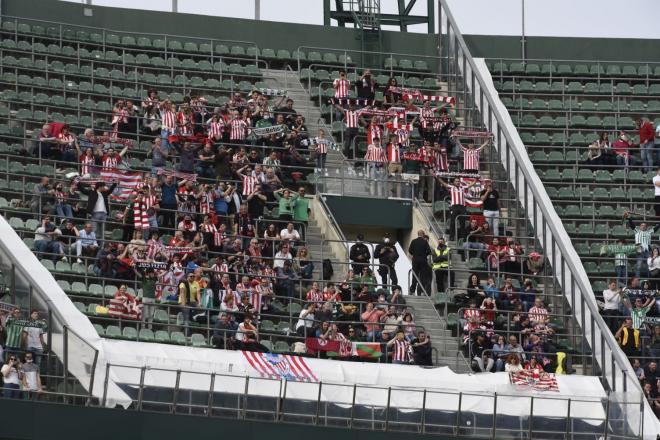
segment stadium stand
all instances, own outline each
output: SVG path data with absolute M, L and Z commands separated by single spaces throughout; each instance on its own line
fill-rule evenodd
M 658 362 L 657 338 L 659 310 L 656 303 L 658 297 L 656 264 L 657 250 L 656 168 L 660 165 L 656 149 L 660 132 L 654 127 L 659 127 L 660 69 L 652 64 L 568 62 L 557 60 L 530 60 L 524 64 L 515 60 L 488 60 L 488 65 L 502 102 L 507 108 L 534 165 L 566 229 L 590 279 L 603 317 L 635 368 L 642 385 L 650 382 L 643 372 Z
M 439 75 L 435 57 L 389 54 L 375 66 L 361 63 L 356 50 L 260 48 L 254 43 L 81 30 L 72 25 L 44 26 L 18 20 L 4 20 L 0 27 L 0 212 L 99 335 L 108 340 L 164 344 L 189 349 L 213 348 L 351 361 L 452 367 L 457 372 L 506 372 L 531 376 L 524 384 L 544 382 L 554 391 L 557 375 L 602 376 L 603 387 L 619 365 L 606 372 L 585 332 L 588 322 L 557 273 L 557 254 L 539 234 L 510 174 L 504 172 L 498 134 L 488 131 L 460 73 Z M 633 147 L 649 137 L 649 121 L 660 115 L 659 78 L 652 66 L 487 60 L 492 78 L 582 262 L 603 307 L 602 313 L 643 384 L 655 373 L 659 332 L 644 329 L 658 313 L 655 306 L 660 259 L 648 243 L 652 236 L 651 181 L 656 174 L 652 135 L 640 158 Z M 335 223 L 338 241 L 324 235 L 326 205 L 322 197 L 341 173 L 342 194 L 411 201 L 426 224 L 398 256 L 388 235 L 379 243 L 357 238 L 349 241 Z M 27 327 L 35 346 L 4 345 L 6 351 L 60 368 L 41 337 L 54 324 L 36 313 L 27 321 L 7 321 L 14 340 Z M 13 307 L 11 289 L 0 284 L 4 308 L 17 316 L 28 311 Z M 395 260 L 411 259 L 410 280 L 396 279 Z M 625 409 L 611 419 L 612 431 L 626 431 Z M 142 367 L 138 399 L 141 408 L 145 371 Z M 383 430 L 388 430 L 391 387 Z M 365 187 L 344 189 L 344 179 Z M 572 429 L 570 413 L 560 435 Z M 434 420 L 442 432 L 452 424 Z M 275 418 L 287 416 L 277 403 Z M 623 306 L 632 308 L 630 323 Z M 625 295 L 633 304 L 615 300 Z M 457 417 L 445 412 L 435 417 Z

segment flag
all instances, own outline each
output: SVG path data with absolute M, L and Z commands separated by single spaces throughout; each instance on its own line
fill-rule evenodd
M 252 370 L 256 371 L 262 378 L 282 379 L 290 381 L 319 382 L 318 379 L 302 357 L 298 356 L 242 351 L 243 357 Z
M 102 179 L 106 181 L 118 181 L 118 186 L 113 195 L 116 199 L 127 200 L 134 191 L 141 185 L 143 180 L 142 173 L 135 171 L 122 170 L 114 168 L 116 169 L 103 169 L 101 173 Z
M 555 374 L 542 371 L 536 370 L 523 370 L 510 373 L 510 377 L 511 383 L 521 388 L 530 388 L 539 391 L 550 391 L 559 392 L 559 389 Z
M 377 358 L 382 356 L 381 343 L 370 343 L 356 342 L 351 345 L 353 345 L 353 355 L 361 357 L 372 358 Z
M 305 342 L 308 354 L 313 355 L 317 354 L 319 352 L 325 352 L 328 357 L 348 357 L 352 355 L 353 349 L 352 342 L 345 340 L 325 340 L 318 338 L 306 338 Z

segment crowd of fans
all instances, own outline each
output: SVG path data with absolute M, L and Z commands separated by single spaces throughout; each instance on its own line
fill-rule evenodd
M 308 162 L 316 163 L 314 173 L 325 173 L 325 156 L 332 143 L 323 130 L 312 138 L 292 100 L 280 95 L 273 106 L 267 94 L 256 91 L 247 100 L 237 93 L 222 108 L 208 109 L 202 96 L 192 93 L 180 105 L 158 98 L 157 91 L 151 89 L 139 108 L 128 100 L 115 103 L 110 130 L 99 135 L 90 128 L 77 137 L 65 124 L 46 123 L 37 135 L 33 155 L 57 163 L 58 178 L 43 177 L 35 186 L 29 206 L 40 223 L 34 231 L 34 250 L 43 261 L 69 262 L 92 271 L 105 284 L 118 288 L 112 299 L 97 308 L 97 316 L 139 321 L 151 329 L 154 315 L 162 305 L 179 310 L 187 337 L 200 324 L 214 329 L 211 341 L 217 347 L 266 350 L 260 328 L 265 316 L 272 319 L 289 315 L 289 303 L 307 302 L 287 333 L 300 337 L 370 341 L 382 344 L 382 359 L 431 365 L 431 344 L 427 334 L 415 325 L 413 313 L 406 308 L 393 267 L 397 257 L 394 243 L 383 243 L 378 272 L 387 277 L 379 285 L 369 264 L 350 269 L 342 283 L 332 284 L 332 267 L 326 267 L 308 251 L 305 234 L 310 211 L 304 179 Z M 135 151 L 135 135 L 152 139 L 147 153 L 151 160 L 151 172 L 138 172 L 128 165 L 142 153 Z M 323 278 L 322 286 L 311 280 Z
M 44 363 L 44 353 L 47 348 L 46 341 L 47 324 L 45 320 L 41 318 L 38 310 L 32 310 L 26 319 L 20 308 L 6 303 L 0 303 L 0 359 L 4 360 L 0 372 L 0 395 L 7 398 L 36 398 L 44 389 L 41 377 L 41 368 Z

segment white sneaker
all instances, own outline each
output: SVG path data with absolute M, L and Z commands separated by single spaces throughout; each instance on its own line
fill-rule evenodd
M 324 174 L 327 178 L 329 174 L 327 170 L 326 170 Z
M 77 260 L 78 265 L 79 264 L 83 264 L 83 260 L 79 258 Z
M 61 260 L 61 261 L 66 262 L 68 262 L 68 259 L 65 255 Z

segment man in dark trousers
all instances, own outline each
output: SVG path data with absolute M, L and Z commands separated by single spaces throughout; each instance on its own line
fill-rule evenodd
M 410 244 L 408 250 L 412 264 L 412 271 L 415 276 L 412 281 L 409 292 L 409 294 L 414 294 L 416 290 L 419 278 L 420 287 L 430 294 L 431 271 L 428 262 L 428 256 L 432 253 L 428 242 L 428 238 L 423 230 L 419 230 L 417 234 L 417 238 L 413 239 Z
M 110 213 L 108 198 L 117 186 L 117 182 L 114 180 L 109 188 L 105 182 L 97 182 L 92 190 L 89 186 L 81 184 L 79 187 L 80 192 L 88 196 L 86 211 L 94 224 L 94 230 L 98 239 L 103 241 L 104 237 L 104 227 L 105 221 Z
M 358 234 L 356 243 L 351 246 L 349 254 L 349 257 L 352 262 L 352 267 L 355 274 L 361 274 L 364 266 L 370 264 L 371 256 L 368 246 L 364 244 L 364 234 Z
M 388 284 L 388 275 L 389 277 L 389 283 L 393 286 L 398 284 L 398 278 L 395 269 L 395 264 L 399 257 L 399 255 L 394 244 L 391 240 L 389 232 L 384 234 L 383 242 L 377 245 L 374 252 L 374 257 L 379 259 L 379 265 L 378 272 L 381 278 L 382 285 Z

